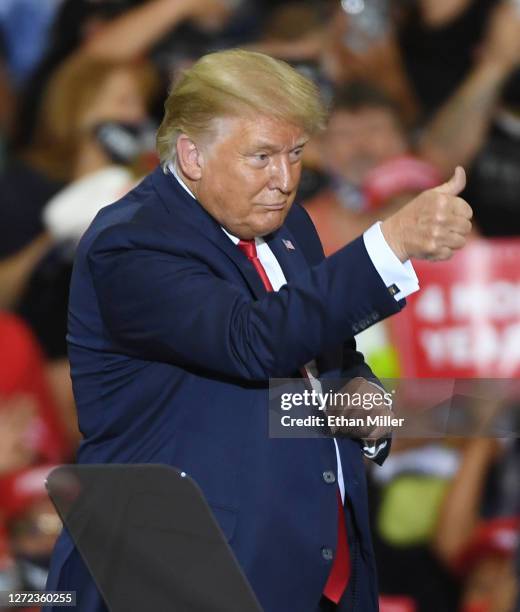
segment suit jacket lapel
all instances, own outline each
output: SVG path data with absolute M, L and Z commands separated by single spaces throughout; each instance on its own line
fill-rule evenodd
M 282 226 L 279 230 L 265 237 L 266 241 L 281 267 L 287 281 L 292 280 L 308 268 L 308 264 L 302 250 L 297 243 L 294 237 L 286 226 Z
M 251 263 L 247 258 L 223 231 L 219 225 L 200 204 L 197 200 L 187 193 L 172 174 L 165 174 L 161 168 L 157 168 L 152 175 L 152 180 L 157 191 L 167 209 L 171 212 L 182 215 L 182 218 L 219 248 L 239 270 L 255 297 L 260 298 L 267 293 L 260 277 Z

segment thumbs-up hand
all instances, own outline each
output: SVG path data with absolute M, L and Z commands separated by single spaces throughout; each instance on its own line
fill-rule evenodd
M 465 244 L 472 227 L 471 220 L 473 213 L 467 202 L 458 196 L 466 184 L 466 176 L 463 168 L 458 166 L 450 180 L 435 188 L 425 191 L 383 222 L 381 229 L 389 245 L 402 262 L 412 258 L 434 260 L 445 260 L 450 258 L 455 250 L 462 248 Z

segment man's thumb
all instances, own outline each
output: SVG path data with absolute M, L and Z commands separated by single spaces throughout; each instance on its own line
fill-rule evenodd
M 466 174 L 464 170 L 461 166 L 457 166 L 453 175 L 450 180 L 438 186 L 433 190 L 439 193 L 456 196 L 462 192 L 466 185 Z

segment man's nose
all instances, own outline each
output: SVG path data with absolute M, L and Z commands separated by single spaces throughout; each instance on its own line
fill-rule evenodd
M 283 158 L 278 160 L 273 160 L 270 170 L 270 178 L 269 187 L 272 189 L 277 189 L 281 192 L 288 194 L 293 191 L 295 184 L 295 172 L 293 167 L 288 159 Z

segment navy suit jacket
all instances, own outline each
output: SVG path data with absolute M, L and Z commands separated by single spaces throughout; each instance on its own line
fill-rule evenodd
M 324 472 L 337 470 L 334 442 L 329 438 L 295 439 L 270 438 L 268 428 L 268 378 L 292 376 L 306 362 L 316 358 L 321 377 L 374 377 L 355 347 L 354 334 L 401 309 L 370 261 L 362 237 L 325 260 L 317 233 L 303 208 L 294 204 L 282 228 L 266 238 L 289 283 L 275 293 L 267 293 L 253 266 L 208 213 L 169 175 L 159 168 L 120 201 L 101 210 L 79 244 L 71 283 L 68 342 L 72 377 L 80 428 L 84 436 L 78 455 L 79 463 L 164 463 L 184 471 L 198 483 L 259 600 L 266 612 L 315 611 L 331 567 L 322 550 L 337 545 L 337 487 L 324 479 Z M 377 611 L 377 585 L 369 528 L 364 462 L 359 442 L 344 438 L 339 445 L 346 489 L 346 503 L 353 572 L 348 595 L 363 612 Z M 105 610 L 83 564 L 65 531 L 55 549 L 48 584 L 49 589 L 77 590 L 79 610 Z M 290 240 L 295 249 L 287 249 L 282 240 Z

